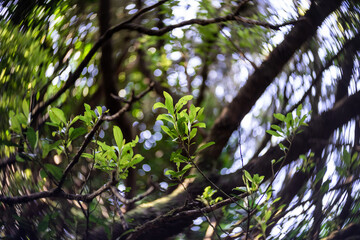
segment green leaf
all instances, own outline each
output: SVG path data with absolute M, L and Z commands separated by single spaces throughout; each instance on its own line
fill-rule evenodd
M 24 119 L 23 118 L 24 117 L 25 118 L 25 124 L 27 120 L 24 115 L 22 113 L 18 114 L 15 115 L 13 111 L 10 111 L 9 115 L 10 119 L 10 125 L 12 130 L 20 134 L 22 130 L 22 124 Z M 21 115 L 23 115 L 22 117 Z
M 253 180 L 249 172 L 245 170 L 243 170 L 245 176 L 251 183 Z
M 276 114 L 273 114 L 274 117 L 279 120 L 283 122 L 285 120 L 285 116 L 283 114 L 279 113 L 274 113 Z
M 45 124 L 53 127 L 59 127 L 59 125 L 51 122 L 45 122 Z
M 271 129 L 272 128 L 277 131 L 282 132 L 281 126 L 280 128 L 278 125 L 271 125 Z
M 47 171 L 53 175 L 55 179 L 59 181 L 61 179 L 63 170 L 59 167 L 52 164 L 44 164 L 44 166 L 47 170 Z
M 84 103 L 85 111 L 91 111 L 91 108 L 89 104 Z
M 234 190 L 243 192 L 247 192 L 246 187 L 237 187 L 235 188 L 232 189 Z
M 182 117 L 178 119 L 177 124 L 178 130 L 181 136 L 183 136 L 188 135 L 189 131 L 187 120 L 185 117 Z
M 16 155 L 15 159 L 16 157 L 16 161 L 21 162 L 25 162 L 25 160 L 21 157 L 18 155 Z
M 193 128 L 190 133 L 190 141 L 192 139 L 196 136 L 197 132 L 197 128 Z
M 286 151 L 288 148 L 281 143 L 278 144 L 280 148 L 282 151 Z
M 187 95 L 181 98 L 180 99 L 176 104 L 175 106 L 176 112 L 179 112 L 186 103 L 187 105 L 187 102 L 193 99 L 193 96 L 191 95 Z
M 27 138 L 27 139 L 32 149 L 34 150 L 37 144 L 38 140 L 38 133 L 36 133 L 32 127 L 30 127 L 27 130 L 26 134 Z
M 171 115 L 174 115 L 174 109 L 173 100 L 171 96 L 171 95 L 164 91 L 163 93 L 165 98 L 165 104 L 166 108 Z
M 51 144 L 47 143 L 49 142 L 43 141 L 42 144 L 42 157 L 45 158 L 48 154 L 51 151 L 55 149 L 59 149 L 59 145 L 61 144 L 61 140 L 59 140 Z
M 47 176 L 47 175 L 44 170 L 45 169 L 41 169 L 40 172 L 40 177 L 42 178 L 46 178 Z
M 73 120 L 72 118 L 72 122 L 71 120 L 69 127 L 70 126 L 76 122 L 76 121 L 80 119 L 80 116 L 76 116 Z
M 100 117 L 102 114 L 102 107 L 98 106 L 96 108 L 99 115 Z
M 182 171 L 186 171 L 190 169 L 191 167 L 192 169 L 192 165 L 190 164 L 188 164 L 184 166 L 182 170 Z
M 207 143 L 202 145 L 194 152 L 197 153 L 198 153 L 203 150 L 215 144 L 215 142 L 209 142 Z
M 322 179 L 326 172 L 327 168 L 328 167 L 326 167 L 322 168 L 317 174 L 314 182 L 314 186 L 320 179 Z
M 59 124 L 62 122 L 65 124 L 66 124 L 66 119 L 64 113 L 61 109 L 55 108 L 51 108 L 49 111 L 50 120 L 54 123 Z
M 198 176 L 196 175 L 189 175 L 185 177 L 186 179 L 195 178 Z
M 82 135 L 86 134 L 87 132 L 87 130 L 85 128 L 81 127 L 77 128 L 70 128 L 69 133 L 69 137 L 70 141 L 72 141 Z
M 300 125 L 308 126 L 309 125 L 304 122 L 308 116 L 309 115 L 304 115 L 299 121 Z
M 94 158 L 94 155 L 92 154 L 87 153 L 83 153 L 82 152 L 81 157 L 92 159 Z
M 165 108 L 166 110 L 166 106 L 163 104 L 164 103 L 158 102 L 154 104 L 153 109 L 161 108 Z
M 173 133 L 171 131 L 167 126 L 161 125 L 161 129 L 168 135 L 173 139 L 177 138 L 175 137 L 177 136 Z
M 265 131 L 271 135 L 278 137 L 281 137 L 281 135 L 275 131 L 271 130 L 269 130 Z
M 358 152 L 355 152 L 352 157 L 351 160 L 351 162 L 353 162 L 357 159 L 358 155 Z
M 105 142 L 93 140 L 92 142 L 96 143 L 97 144 L 101 147 L 103 151 L 107 151 L 110 150 L 114 151 L 114 147 L 112 146 L 107 145 Z
M 131 161 L 131 164 L 134 165 L 135 165 L 141 162 L 142 160 L 143 162 L 144 157 L 142 155 L 138 154 L 136 154 Z
M 344 148 L 343 151 L 343 160 L 346 166 L 350 166 L 351 162 L 351 157 L 348 151 Z
M 326 180 L 321 187 L 320 191 L 321 193 L 325 193 L 328 192 L 330 186 L 331 180 Z
M 190 121 L 191 123 L 195 121 L 197 112 L 197 109 L 192 103 L 189 110 L 189 115 Z
M 119 151 L 120 152 L 123 146 L 123 135 L 121 130 L 118 126 L 114 126 L 113 128 L 113 132 L 116 144 L 117 144 Z
M 293 126 L 293 117 L 292 113 L 288 113 L 286 116 L 285 121 L 288 125 L 287 128 L 289 128 L 289 126 Z
M 29 108 L 29 104 L 25 98 L 22 103 L 22 107 L 24 115 L 28 118 L 29 117 L 29 113 L 30 109 Z
M 174 120 L 171 115 L 165 114 L 160 114 L 157 118 L 156 120 L 164 120 L 168 122 L 174 123 Z
M 206 128 L 206 124 L 202 122 L 200 122 L 195 124 L 194 123 L 193 127 L 204 128 Z
M 168 170 L 165 172 L 165 176 L 166 175 L 174 176 L 172 175 L 176 174 L 176 172 L 172 170 Z
M 301 104 L 297 107 L 296 112 L 296 114 L 299 118 L 301 116 L 302 104 Z

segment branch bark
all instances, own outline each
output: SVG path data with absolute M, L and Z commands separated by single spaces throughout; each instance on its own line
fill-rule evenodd
M 293 55 L 308 39 L 314 35 L 317 29 L 329 14 L 336 9 L 337 9 L 342 1 L 336 0 L 330 1 L 322 1 L 317 4 L 312 5 L 301 21 L 297 22 L 289 33 L 285 37 L 283 41 L 272 51 L 268 57 L 255 71 L 249 78 L 230 104 L 224 108 L 221 114 L 216 121 L 207 140 L 208 141 L 216 141 L 215 145 L 205 152 L 200 168 L 210 170 L 214 168 L 218 168 L 216 161 L 232 133 L 236 130 L 244 116 L 249 112 L 256 102 L 279 73 Z

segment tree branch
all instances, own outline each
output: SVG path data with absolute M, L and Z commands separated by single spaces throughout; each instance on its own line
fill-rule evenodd
M 329 1 L 321 1 L 316 5 L 312 5 L 303 18 L 305 20 L 297 22 L 289 33 L 285 37 L 283 41 L 272 51 L 268 57 L 254 72 L 248 79 L 230 104 L 224 108 L 221 114 L 216 121 L 206 142 L 215 141 L 215 145 L 205 151 L 202 158 L 201 169 L 212 169 L 216 166 L 216 161 L 231 135 L 237 128 L 243 118 L 251 109 L 267 88 L 281 71 L 287 62 L 300 47 L 304 43 L 315 34 L 317 29 L 331 12 L 337 9 L 342 1 L 335 0 Z
M 139 11 L 142 14 L 137 14 L 131 18 L 111 28 L 104 33 L 94 45 L 84 59 L 72 74 L 70 74 L 67 80 L 57 93 L 50 97 L 47 101 L 38 103 L 32 111 L 32 124 L 39 114 L 45 110 L 45 108 L 51 104 L 57 99 L 68 89 L 72 86 L 81 74 L 83 69 L 90 61 L 100 47 L 109 39 L 113 36 L 113 34 L 122 30 L 130 30 L 135 31 L 152 36 L 160 36 L 177 28 L 178 28 L 194 24 L 202 25 L 203 26 L 215 23 L 230 21 L 238 21 L 249 24 L 254 25 L 259 25 L 267 28 L 276 29 L 276 30 L 285 25 L 293 24 L 293 22 L 289 23 L 285 23 L 280 25 L 275 25 L 245 18 L 236 16 L 234 14 L 230 14 L 226 16 L 210 19 L 193 19 L 181 22 L 177 24 L 167 26 L 163 28 L 158 30 L 152 29 L 147 28 L 137 24 L 131 23 L 134 19 L 138 17 L 144 13 L 166 2 L 165 0 L 146 8 Z
M 73 194 L 65 193 L 62 189 L 56 188 L 54 188 L 48 191 L 39 192 L 27 195 L 11 197 L 6 197 L 2 195 L 0 195 L 0 202 L 7 204 L 19 204 L 28 202 L 36 200 L 43 198 L 61 198 L 71 200 L 75 200 L 85 202 L 89 202 L 96 197 L 102 193 L 110 189 L 111 186 L 116 184 L 117 182 L 115 180 L 111 180 L 101 187 L 94 192 L 90 194 L 83 195 L 79 194 Z
M 309 126 L 303 129 L 303 132 L 295 136 L 287 156 L 283 163 L 272 164 L 272 159 L 278 159 L 283 156 L 282 150 L 277 146 L 271 148 L 261 157 L 251 160 L 244 168 L 251 174 L 258 174 L 265 177 L 264 182 L 273 176 L 272 169 L 276 172 L 280 171 L 280 167 L 288 164 L 296 160 L 300 154 L 308 151 L 311 146 L 308 139 L 316 138 L 323 139 L 327 139 L 336 129 L 349 121 L 354 117 L 360 114 L 360 92 L 359 92 L 341 101 L 332 109 L 315 118 L 309 122 Z M 189 185 L 186 193 L 177 189 L 171 194 L 154 202 L 139 206 L 135 209 L 127 213 L 126 217 L 135 220 L 129 224 L 130 229 L 145 224 L 143 219 L 146 215 L 145 222 L 149 219 L 153 218 L 155 222 L 156 217 L 161 216 L 163 217 L 156 221 L 158 225 L 155 226 L 149 223 L 151 227 L 152 231 L 133 239 L 149 239 L 165 235 L 164 229 L 168 229 L 167 234 L 175 234 L 181 230 L 181 228 L 189 225 L 197 214 L 197 210 L 192 211 L 178 215 L 174 213 L 170 216 L 162 216 L 176 206 L 181 206 L 189 194 L 194 197 L 200 194 L 207 182 L 199 178 L 195 182 Z M 242 169 L 234 173 L 224 176 L 210 176 L 224 192 L 231 193 L 233 188 L 243 186 L 242 180 Z M 119 236 L 123 232 L 118 228 L 114 231 L 114 236 Z M 179 216 L 182 214 L 186 215 L 178 219 L 173 216 Z M 232 202 L 230 199 L 226 201 Z
M 132 204 L 136 202 L 141 200 L 152 193 L 155 189 L 155 187 L 154 186 L 150 186 L 144 193 L 140 194 L 137 196 L 131 199 L 127 199 L 120 195 L 117 188 L 113 186 L 112 188 L 111 186 L 111 190 L 115 196 L 116 196 L 119 201 L 126 205 Z
M 71 87 L 80 76 L 82 71 L 87 65 L 98 50 L 107 40 L 111 38 L 113 34 L 121 30 L 127 29 L 123 27 L 131 22 L 145 13 L 164 3 L 169 0 L 163 0 L 151 6 L 142 9 L 131 18 L 106 31 L 99 39 L 90 50 L 89 52 L 81 62 L 74 72 L 70 74 L 65 84 L 61 87 L 59 91 L 44 102 L 38 103 L 33 109 L 31 113 L 32 117 L 32 124 L 39 114 L 45 110 L 47 106 L 51 104 L 62 95 L 65 91 Z

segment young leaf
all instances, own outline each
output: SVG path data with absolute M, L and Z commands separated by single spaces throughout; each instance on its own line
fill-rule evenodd
M 113 128 L 113 132 L 116 144 L 117 144 L 119 151 L 121 151 L 123 144 L 123 135 L 121 130 L 118 126 L 114 126 Z
M 172 175 L 176 174 L 176 172 L 172 170 L 168 170 L 165 172 L 165 176 L 166 175 L 174 176 Z
M 245 170 L 243 170 L 245 176 L 251 183 L 253 180 L 249 172 Z
M 194 152 L 197 153 L 198 153 L 203 150 L 215 144 L 215 142 L 209 142 L 207 143 L 202 145 Z
M 283 122 L 285 120 L 285 116 L 283 114 L 279 113 L 274 113 L 276 114 L 273 114 L 274 117 L 279 120 Z
M 301 104 L 297 107 L 296 112 L 296 114 L 299 118 L 301 116 L 302 104 Z
M 277 131 L 282 132 L 282 129 L 277 125 L 271 125 L 271 129 L 272 128 Z
M 161 129 L 168 135 L 173 139 L 177 138 L 176 137 L 175 134 L 171 132 L 171 131 L 167 126 L 161 125 Z
M 97 105 L 96 109 L 99 116 L 103 115 L 102 114 L 102 107 L 98 106 Z
M 237 187 L 235 188 L 232 189 L 234 190 L 243 192 L 247 192 L 246 187 Z
M 144 158 L 144 157 L 139 154 L 136 154 L 131 161 L 131 165 L 135 165 L 141 162 Z
M 189 110 L 189 117 L 191 122 L 194 122 L 196 118 L 197 109 L 192 103 Z
M 27 119 L 29 116 L 29 104 L 26 100 L 25 98 L 22 103 L 22 106 L 23 112 Z
M 174 115 L 174 109 L 173 100 L 171 96 L 171 95 L 164 91 L 163 93 L 165 98 L 165 104 L 166 108 L 171 115 Z
M 158 115 L 158 116 L 156 120 L 164 120 L 168 122 L 174 123 L 174 121 L 171 115 L 165 114 L 162 114 Z
M 94 158 L 94 155 L 92 154 L 87 153 L 83 153 L 82 152 L 81 157 L 92 159 Z
M 179 112 L 184 105 L 188 103 L 187 102 L 191 100 L 192 98 L 193 100 L 193 96 L 191 95 L 187 95 L 181 98 L 180 99 L 176 104 L 175 106 L 176 112 Z
M 69 126 L 70 126 L 76 122 L 76 121 L 80 119 L 80 116 L 77 116 L 73 119 L 72 119 Z
M 292 113 L 288 113 L 286 116 L 285 121 L 287 124 L 287 128 L 290 128 L 288 127 L 293 126 L 293 117 Z
M 202 122 L 199 122 L 195 124 L 194 123 L 193 127 L 204 128 L 206 128 L 206 124 Z
M 289 148 L 285 147 L 282 143 L 280 143 L 278 144 L 280 148 L 282 151 L 285 151 Z
M 265 131 L 271 135 L 278 137 L 281 137 L 281 135 L 275 131 L 271 130 L 269 130 Z
M 87 133 L 87 130 L 85 128 L 81 127 L 77 128 L 70 128 L 69 133 L 69 140 L 72 141 L 82 135 Z
M 192 139 L 196 136 L 197 132 L 197 128 L 193 128 L 190 133 L 190 141 Z
M 51 108 L 49 112 L 50 119 L 53 123 L 60 124 L 62 122 L 66 124 L 66 119 L 64 113 L 61 109 L 55 108 Z
M 158 102 L 154 104 L 153 109 L 161 108 L 165 108 L 166 110 L 166 106 L 163 104 L 164 103 Z

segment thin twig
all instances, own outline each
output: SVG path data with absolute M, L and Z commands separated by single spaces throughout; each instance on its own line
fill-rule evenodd
M 126 199 L 125 197 L 121 196 L 119 192 L 118 193 L 118 189 L 114 186 L 111 187 L 111 190 L 116 197 L 119 201 L 126 205 L 129 205 L 139 201 L 143 199 L 152 193 L 155 189 L 156 188 L 152 185 L 143 193 L 131 199 Z
M 117 196 L 119 194 L 116 194 L 117 192 L 116 188 L 112 186 L 111 190 L 113 194 L 114 200 L 114 205 L 116 206 L 117 210 L 118 213 L 120 218 L 120 222 L 122 226 L 124 231 L 128 230 L 129 227 L 125 219 L 123 212 L 122 212 L 119 203 L 118 205 L 118 201 L 120 201 Z M 116 189 L 114 190 L 113 188 L 114 188 Z

